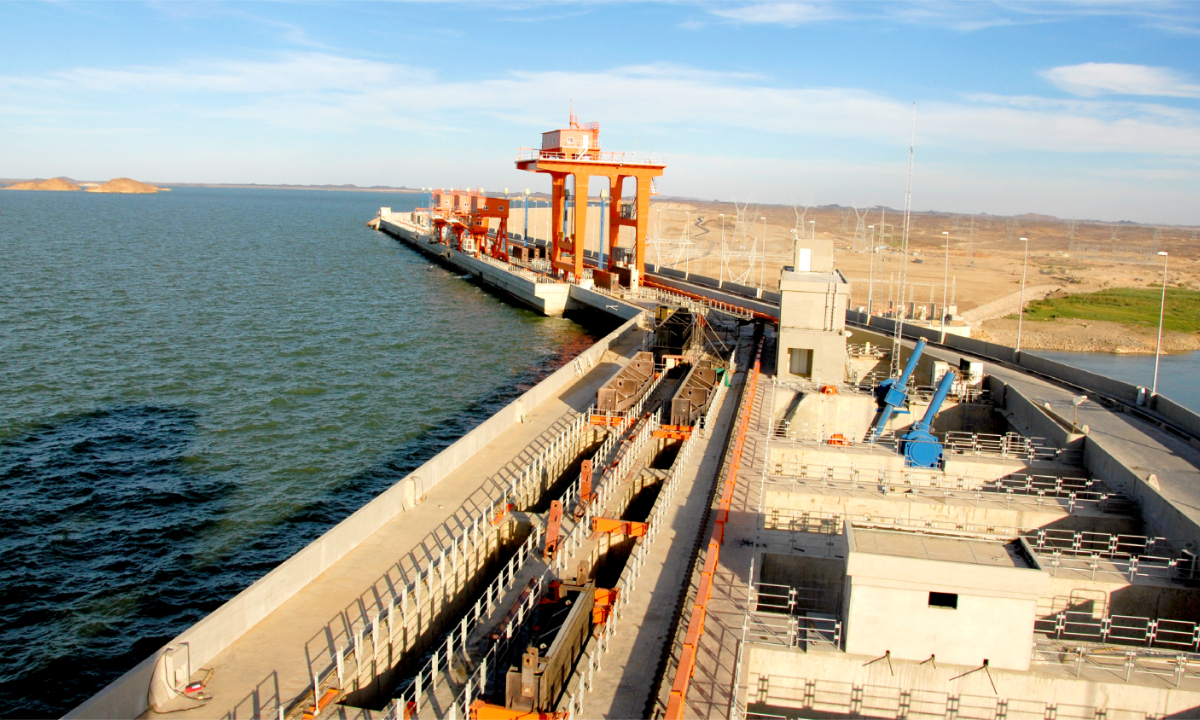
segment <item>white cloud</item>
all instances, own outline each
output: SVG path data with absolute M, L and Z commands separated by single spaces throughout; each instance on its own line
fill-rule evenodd
M 716 8 L 709 10 L 713 15 L 737 22 L 751 24 L 779 24 L 787 26 L 794 26 L 811 22 L 832 19 L 838 16 L 828 6 L 809 3 L 791 2 L 764 2 L 728 8 Z
M 76 68 L 38 76 L 0 77 L 0 88 L 9 87 L 28 90 L 64 90 L 106 93 L 186 92 L 205 91 L 245 94 L 334 91 L 340 90 L 352 92 L 403 82 L 430 82 L 434 76 L 431 72 L 402 65 L 365 60 L 318 52 L 290 53 L 265 61 L 195 63 L 176 68 L 152 67 L 132 67 L 124 69 Z
M 710 138 L 737 129 L 770 143 L 786 138 L 837 139 L 906 146 L 911 104 L 882 94 L 854 88 L 795 88 L 771 86 L 768 79 L 755 74 L 711 72 L 674 64 L 637 65 L 590 72 L 513 72 L 475 81 L 443 81 L 428 69 L 315 52 L 286 54 L 273 60 L 116 69 L 83 68 L 32 76 L 0 77 L 0 107 L 12 116 L 35 107 L 91 110 L 99 119 L 104 113 L 84 93 L 112 95 L 120 118 L 140 100 L 160 113 L 176 112 L 187 117 L 235 118 L 259 124 L 312 132 L 343 132 L 370 128 L 403 129 L 431 135 L 472 133 L 488 118 L 540 130 L 562 120 L 542 114 L 574 100 L 576 109 L 604 107 L 604 123 L 645 129 L 689 147 Z M 955 101 L 918 102 L 918 144 L 988 151 L 1011 150 L 1142 153 L 1172 157 L 1200 157 L 1200 112 L 1160 104 L 977 94 Z M 1178 93 L 1187 86 L 1176 82 L 1170 86 Z
M 1058 67 L 1042 72 L 1042 76 L 1061 89 L 1080 97 L 1096 97 L 1108 94 L 1142 96 L 1163 96 L 1193 98 L 1200 98 L 1200 84 L 1190 82 L 1186 76 L 1170 68 L 1129 64 L 1088 62 L 1082 64 Z

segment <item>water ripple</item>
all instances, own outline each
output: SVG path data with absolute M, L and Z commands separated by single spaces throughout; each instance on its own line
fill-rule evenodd
M 0 408 L 0 606 L 0 715 L 57 716 L 80 702 L 373 497 L 584 348 L 593 336 L 569 320 L 544 318 L 508 305 L 362 226 L 379 205 L 412 206 L 410 196 L 356 193 L 182 189 L 154 196 L 0 192 L 0 356 L 5 359 L 6 386 Z

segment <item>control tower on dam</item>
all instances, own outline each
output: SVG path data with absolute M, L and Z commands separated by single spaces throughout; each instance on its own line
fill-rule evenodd
M 642 200 L 601 205 L 602 218 L 622 221 L 588 238 L 587 201 L 569 193 L 563 162 L 576 163 L 577 179 L 608 172 L 596 127 L 573 121 L 516 162 L 552 175 L 555 235 L 541 243 L 507 231 L 508 198 L 479 191 L 434 191 L 412 212 L 379 211 L 377 229 L 500 295 L 549 315 L 580 311 L 609 314 L 621 324 L 613 332 L 71 713 L 71 717 L 452 718 L 1089 718 L 1154 720 L 1200 716 L 1200 418 L 1159 395 L 1006 348 L 849 310 L 849 283 L 832 265 L 828 240 L 799 239 L 776 293 L 753 292 L 708 278 L 676 277 L 644 262 L 638 242 Z M 666 165 L 655 160 L 637 180 L 639 194 Z

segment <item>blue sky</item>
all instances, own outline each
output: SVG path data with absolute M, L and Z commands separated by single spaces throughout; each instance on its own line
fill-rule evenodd
M 603 149 L 659 153 L 668 161 L 662 194 L 750 202 L 902 206 L 912 105 L 917 103 L 914 209 L 999 214 L 1034 212 L 1080 218 L 1200 225 L 1200 3 L 1172 2 L 539 3 L 514 2 L 231 3 L 0 3 L 0 177 L 133 177 L 150 181 L 447 186 L 546 190 L 548 180 L 514 170 L 516 150 L 538 143 L 540 132 L 564 125 L 571 102 L 582 121 L 599 121 Z

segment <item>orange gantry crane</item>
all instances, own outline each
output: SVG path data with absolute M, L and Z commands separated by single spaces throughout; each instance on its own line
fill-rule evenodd
M 653 180 L 664 173 L 665 163 L 628 156 L 624 153 L 603 152 L 599 145 L 599 123 L 580 123 L 572 112 L 568 127 L 543 133 L 541 148 L 520 150 L 515 166 L 521 170 L 550 174 L 552 183 L 551 223 L 552 231 L 552 267 L 574 280 L 581 278 L 584 270 L 584 254 L 590 179 L 595 176 L 608 178 L 611 201 L 608 210 L 605 237 L 600 239 L 602 267 L 594 267 L 593 274 L 598 285 L 611 288 L 618 283 L 634 288 L 644 275 L 646 234 Z M 618 267 L 614 261 L 613 251 L 616 247 L 621 227 L 633 227 L 635 232 L 633 268 Z M 574 177 L 574 227 L 568 228 L 565 222 L 568 198 L 566 189 L 568 176 Z M 622 201 L 626 179 L 634 179 L 636 193 L 632 202 Z
M 450 244 L 460 251 L 467 247 L 465 240 L 471 239 L 471 248 L 476 257 L 482 254 L 504 260 L 508 259 L 508 236 L 507 225 L 511 201 L 506 197 L 487 196 L 481 189 L 477 191 L 467 190 L 447 191 L 443 189 L 432 193 L 429 214 L 436 238 L 440 241 Z M 491 219 L 497 220 L 496 227 L 492 227 Z

